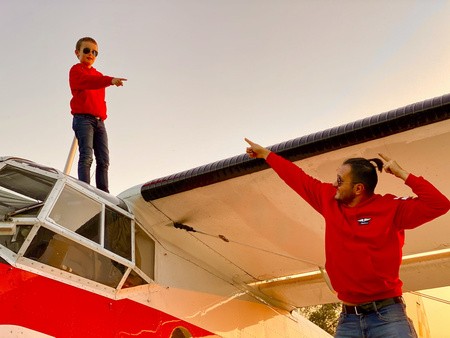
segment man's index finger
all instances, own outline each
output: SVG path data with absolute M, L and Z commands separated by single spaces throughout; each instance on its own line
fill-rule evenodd
M 387 162 L 389 162 L 391 159 L 387 156 L 381 153 L 378 153 L 381 158 Z

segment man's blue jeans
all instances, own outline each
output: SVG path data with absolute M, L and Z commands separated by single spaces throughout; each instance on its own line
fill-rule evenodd
M 355 337 L 373 338 L 377 337 L 382 338 L 390 338 L 417 337 L 415 330 L 411 321 L 407 316 L 405 310 L 406 306 L 401 303 L 386 306 L 373 313 L 360 315 L 341 313 L 335 337 Z
M 93 160 L 93 154 L 95 155 L 96 163 L 96 187 L 104 191 L 109 192 L 108 187 L 108 176 L 109 160 L 108 139 L 106 129 L 103 121 L 97 119 L 93 116 L 88 114 L 74 114 L 72 127 L 78 140 L 79 150 L 78 175 L 79 180 L 83 181 L 90 184 L 90 170 Z

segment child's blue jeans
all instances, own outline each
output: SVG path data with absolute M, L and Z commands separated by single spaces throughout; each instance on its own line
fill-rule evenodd
M 86 114 L 74 114 L 72 127 L 78 140 L 79 151 L 78 174 L 79 181 L 80 180 L 90 184 L 90 170 L 93 160 L 93 154 L 95 155 L 96 163 L 96 187 L 104 191 L 109 192 L 108 187 L 108 175 L 109 161 L 108 138 L 104 122 L 92 115 Z

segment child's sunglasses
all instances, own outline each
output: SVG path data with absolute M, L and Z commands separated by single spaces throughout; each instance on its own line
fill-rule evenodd
M 84 48 L 83 51 L 84 54 L 88 54 L 92 52 L 92 55 L 95 57 L 99 56 L 98 55 L 98 51 L 94 50 L 90 51 L 92 50 L 89 48 Z

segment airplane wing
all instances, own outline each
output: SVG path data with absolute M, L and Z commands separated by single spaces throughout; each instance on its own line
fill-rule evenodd
M 260 297 L 292 307 L 299 307 L 336 301 L 336 297 L 328 286 L 326 273 L 322 270 L 325 262 L 324 247 L 324 222 L 321 216 L 288 187 L 263 160 L 250 159 L 245 153 L 234 157 L 154 180 L 126 191 L 119 196 L 131 204 L 134 213 L 143 226 L 153 234 L 166 250 L 188 258 L 200 268 L 229 279 L 233 283 L 256 290 Z M 314 177 L 324 182 L 333 182 L 336 177 L 336 170 L 345 159 L 352 157 L 376 157 L 379 152 L 387 154 L 412 173 L 427 178 L 446 196 L 450 196 L 450 94 L 421 102 L 271 146 L 271 150 L 292 161 Z M 401 275 L 405 290 L 419 290 L 450 285 L 450 213 L 414 230 L 407 231 Z M 376 192 L 381 194 L 390 193 L 400 196 L 411 196 L 411 190 L 392 175 L 382 174 Z M 206 285 L 185 284 L 182 274 L 164 273 L 164 264 L 162 259 L 155 278 L 160 278 L 158 283 L 193 289 L 208 289 Z

